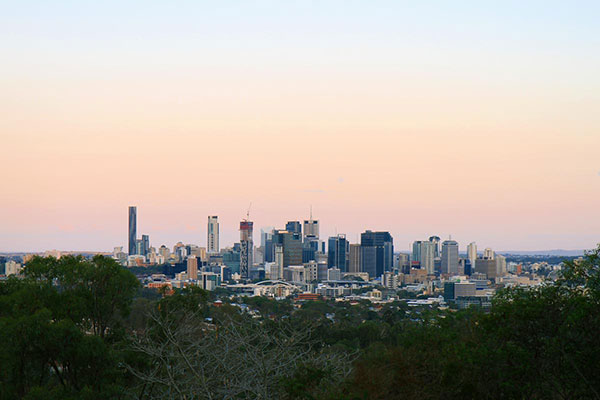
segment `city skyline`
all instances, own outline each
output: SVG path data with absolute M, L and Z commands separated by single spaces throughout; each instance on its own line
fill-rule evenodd
M 222 245 L 235 242 L 237 227 L 251 201 L 255 228 L 307 219 L 310 204 L 319 220 L 321 238 L 344 232 L 353 243 L 365 229 L 390 231 L 401 248 L 434 234 L 468 244 L 471 240 L 504 250 L 590 249 L 600 241 L 600 143 L 598 109 L 600 54 L 597 49 L 599 3 L 595 2 L 561 3 L 507 1 L 501 4 L 433 2 L 424 4 L 385 1 L 370 3 L 332 1 L 325 4 L 266 2 L 223 5 L 186 1 L 173 4 L 110 1 L 94 4 L 33 2 L 10 3 L 0 16 L 0 29 L 9 39 L 0 44 L 4 55 L 0 77 L 0 124 L 3 166 L 0 170 L 0 251 L 42 251 L 46 249 L 107 250 L 123 243 L 123 209 L 132 203 L 140 207 L 137 230 L 149 235 L 154 243 L 195 242 L 206 241 L 206 215 L 219 215 Z
M 263 229 L 286 230 L 291 223 L 300 223 L 300 227 L 309 219 L 300 217 L 286 219 L 278 224 L 257 224 L 251 216 L 247 219 L 248 215 L 237 220 L 234 227 L 224 226 L 220 215 L 208 214 L 203 217 L 208 219 L 209 223 L 204 219 L 204 226 L 198 221 L 197 228 L 188 223 L 179 234 L 171 229 L 168 236 L 170 240 L 159 240 L 168 237 L 151 229 L 138 229 L 145 226 L 143 218 L 138 218 L 138 206 L 128 205 L 127 210 L 127 220 L 125 224 L 121 221 L 128 232 L 125 238 L 122 231 L 119 238 L 115 238 L 108 247 L 100 249 L 92 247 L 74 248 L 47 247 L 36 249 L 4 249 L 0 248 L 0 252 L 42 252 L 50 250 L 75 251 L 93 251 L 110 253 L 117 246 L 121 246 L 126 250 L 133 246 L 133 254 L 135 254 L 135 242 L 140 242 L 143 237 L 149 237 L 149 244 L 153 247 L 157 248 L 164 245 L 170 248 L 180 242 L 186 244 L 193 244 L 204 248 L 208 251 L 208 229 L 212 218 L 216 218 L 217 230 L 217 240 L 221 249 L 230 248 L 236 243 L 240 243 L 240 222 L 248 220 L 259 230 L 253 234 L 255 246 L 260 245 L 261 240 L 260 233 Z M 394 239 L 397 252 L 411 253 L 415 251 L 414 244 L 422 242 L 428 243 L 427 237 L 441 239 L 437 236 L 440 232 L 427 232 L 421 236 L 405 232 L 398 233 L 391 229 L 384 226 L 374 229 L 366 225 L 358 232 L 350 234 L 343 232 L 336 228 L 328 228 L 319 217 L 311 215 L 310 219 L 314 221 L 327 233 L 320 236 L 320 242 L 326 242 L 331 238 L 343 235 L 350 244 L 360 244 L 362 234 L 368 231 L 382 231 L 389 232 Z M 476 242 L 481 254 L 484 248 L 493 248 L 499 251 L 521 251 L 525 252 L 559 250 L 585 250 L 585 247 L 577 248 L 554 247 L 538 248 L 504 248 L 496 246 L 492 243 L 483 242 L 477 236 L 459 237 L 453 234 L 441 235 L 442 242 L 448 240 L 458 242 L 461 254 L 468 252 L 468 245 L 472 242 Z M 397 237 L 408 238 L 408 241 L 397 241 Z M 136 232 L 144 231 L 144 235 L 136 235 Z M 304 229 L 302 229 L 302 236 L 304 236 Z M 197 238 L 197 232 L 201 232 Z
M 289 219 L 278 227 L 271 225 L 260 226 L 255 238 L 252 232 L 254 223 L 250 217 L 248 209 L 246 216 L 238 221 L 238 229 L 229 232 L 228 237 L 233 233 L 231 242 L 227 242 L 224 246 L 219 245 L 220 240 L 219 215 L 207 215 L 208 223 L 204 232 L 205 240 L 190 240 L 176 239 L 171 242 L 158 242 L 151 239 L 151 234 L 137 235 L 137 205 L 128 205 L 127 210 L 127 235 L 124 244 L 115 242 L 110 249 L 104 249 L 100 250 L 91 248 L 78 249 L 58 248 L 48 248 L 40 250 L 28 250 L 22 251 L 16 250 L 0 251 L 7 253 L 31 252 L 32 253 L 47 252 L 51 250 L 68 251 L 75 251 L 109 253 L 117 247 L 123 247 L 129 255 L 140 254 L 138 246 L 142 245 L 147 250 L 150 246 L 157 249 L 161 246 L 171 248 L 180 244 L 193 245 L 204 248 L 207 254 L 211 254 L 209 242 L 211 237 L 209 232 L 211 224 L 215 223 L 217 247 L 224 249 L 233 247 L 240 244 L 241 235 L 249 238 L 255 242 L 254 247 L 261 245 L 263 232 L 297 232 L 301 239 L 306 237 L 307 221 L 311 221 L 309 234 L 310 238 L 313 231 L 312 222 L 317 228 L 322 222 L 317 218 L 313 218 L 311 206 L 310 213 L 310 218 L 301 223 L 301 219 Z M 395 253 L 413 253 L 421 254 L 421 245 L 431 244 L 431 254 L 427 257 L 432 259 L 425 262 L 433 262 L 433 258 L 441 255 L 441 245 L 440 240 L 458 243 L 461 254 L 469 255 L 469 246 L 474 245 L 477 250 L 477 239 L 473 237 L 471 242 L 465 244 L 460 240 L 454 241 L 450 233 L 447 237 L 430 236 L 428 240 L 421 237 L 412 237 L 406 246 L 401 243 L 396 249 Z M 374 230 L 365 227 L 361 232 L 357 233 L 354 240 L 346 234 L 335 229 L 334 233 L 319 238 L 313 237 L 319 243 L 327 244 L 331 239 L 342 237 L 350 244 L 361 244 L 364 239 L 364 235 Z M 554 251 L 558 250 L 573 251 L 586 249 L 545 248 L 536 250 L 545 251 Z M 493 245 L 480 245 L 480 253 L 484 255 L 483 248 L 488 252 Z M 246 229 L 241 227 L 250 224 L 250 236 L 240 233 Z M 382 228 L 381 233 L 390 234 L 394 237 L 393 233 L 388 229 Z M 500 251 L 515 251 L 515 249 L 501 249 Z M 521 250 L 526 254 L 533 250 Z M 424 261 L 417 257 L 416 261 Z

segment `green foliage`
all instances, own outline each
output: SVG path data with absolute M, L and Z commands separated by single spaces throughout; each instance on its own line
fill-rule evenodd
M 102 257 L 96 257 L 90 261 L 80 257 L 46 258 L 35 257 L 24 270 L 22 278 L 12 277 L 0 287 L 0 399 L 23 398 L 92 398 L 99 395 L 114 397 L 123 392 L 122 372 L 118 366 L 120 357 L 113 345 L 122 334 L 121 321 L 128 313 L 131 300 L 138 286 L 137 280 L 112 260 Z
M 515 288 L 499 291 L 488 314 L 476 309 L 454 312 L 425 307 L 409 307 L 401 300 L 376 308 L 369 302 L 308 301 L 303 303 L 259 297 L 235 299 L 259 313 L 247 314 L 226 301 L 217 308 L 211 302 L 227 293 L 209 293 L 196 287 L 177 290 L 169 297 L 141 289 L 134 275 L 111 260 L 100 256 L 88 261 L 80 257 L 36 258 L 26 265 L 23 278 L 11 277 L 0 285 L 0 400 L 18 398 L 41 399 L 150 398 L 202 398 L 203 393 L 214 393 L 213 398 L 355 399 L 563 399 L 600 398 L 600 259 L 600 247 L 580 260 L 565 261 L 560 280 L 534 288 Z M 405 297 L 415 294 L 399 291 Z

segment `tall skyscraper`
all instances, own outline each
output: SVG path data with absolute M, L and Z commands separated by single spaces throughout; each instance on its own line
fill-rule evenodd
M 274 228 L 269 227 L 261 229 L 261 247 L 263 247 L 264 258 L 264 262 L 275 262 L 275 250 L 273 244 L 273 236 Z
M 458 263 L 459 246 L 457 242 L 453 240 L 447 240 L 442 243 L 442 254 L 441 259 L 442 273 L 453 275 L 457 275 L 459 272 L 459 261 Z
M 280 245 L 283 257 L 283 267 L 294 266 L 298 266 L 303 264 L 302 259 L 303 251 L 303 247 L 301 233 L 284 230 L 274 230 L 272 237 L 273 245 L 276 249 Z
M 316 237 L 318 240 L 319 236 L 319 221 L 317 220 L 313 220 L 312 213 L 312 206 L 311 208 L 310 219 L 308 220 L 304 220 L 303 223 L 304 233 L 304 237 L 311 236 Z
M 418 241 L 413 244 L 413 251 L 415 248 L 418 253 L 418 260 L 422 269 L 426 270 L 428 275 L 435 274 L 435 263 L 436 255 L 435 257 L 436 248 L 438 248 L 437 244 L 433 241 L 429 240 L 430 241 Z
M 261 236 L 261 240 L 260 245 L 262 247 L 266 247 L 267 243 L 268 240 L 272 239 L 272 236 L 274 229 L 273 227 L 263 227 L 260 232 Z
M 368 230 L 361 234 L 362 267 L 362 271 L 368 273 L 370 278 L 374 278 L 379 276 L 388 271 L 391 271 L 393 267 L 393 238 L 389 232 L 375 232 Z
M 349 256 L 349 244 L 344 234 L 339 234 L 336 236 L 330 237 L 328 241 L 328 268 L 338 267 L 342 272 L 348 272 Z
M 421 247 L 423 243 L 424 242 L 419 240 L 412 243 L 412 250 L 411 261 L 416 262 L 420 262 L 421 260 Z
M 150 235 L 142 235 L 141 242 L 142 243 L 141 247 L 141 255 L 146 256 L 148 255 L 150 247 L 149 236 Z
M 434 258 L 440 257 L 440 247 L 439 247 L 441 239 L 439 236 L 431 236 L 428 241 L 434 244 Z
M 495 259 L 495 253 L 491 248 L 487 248 L 484 250 L 483 257 L 484 259 L 493 260 Z
M 213 254 L 220 252 L 219 241 L 219 227 L 218 216 L 208 216 L 207 243 L 207 249 L 208 253 Z
M 136 253 L 137 226 L 137 210 L 136 206 L 130 206 L 129 209 L 128 244 L 128 255 L 135 255 Z
M 299 221 L 288 221 L 286 224 L 285 230 L 289 232 L 302 234 L 302 227 Z
M 304 241 L 302 247 L 302 262 L 305 263 L 312 261 L 317 261 L 317 254 L 319 250 L 319 241 L 317 237 L 310 235 L 308 236 L 304 236 Z
M 477 246 L 475 242 L 472 242 L 468 245 L 467 250 L 467 254 L 468 258 L 470 261 L 472 266 L 474 266 L 477 258 Z
M 253 222 L 246 220 L 240 222 L 240 273 L 243 279 L 249 279 L 250 269 L 253 263 Z
M 506 275 L 507 270 L 507 266 L 506 259 L 505 257 L 499 254 L 495 254 L 495 259 L 497 268 L 496 272 L 498 277 L 502 277 Z

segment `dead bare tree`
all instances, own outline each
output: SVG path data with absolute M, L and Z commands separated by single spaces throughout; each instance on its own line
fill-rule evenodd
M 327 381 L 323 385 L 334 385 L 344 380 L 350 373 L 354 354 L 338 351 L 325 347 L 313 338 L 313 326 L 299 327 L 285 321 L 258 320 L 246 317 L 240 321 L 228 320 L 218 325 L 206 324 L 199 313 L 183 311 L 174 318 L 158 311 L 150 312 L 150 328 L 133 342 L 133 349 L 144 357 L 147 362 L 143 367 L 129 365 L 128 369 L 140 382 L 134 397 L 142 399 L 174 398 L 181 399 L 263 399 L 280 398 L 282 379 L 291 377 L 300 365 L 307 365 L 327 372 Z

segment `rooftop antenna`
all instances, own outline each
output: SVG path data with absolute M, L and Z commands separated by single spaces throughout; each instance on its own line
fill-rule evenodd
M 311 223 L 313 221 L 312 212 L 312 205 L 310 205 L 310 219 Z

